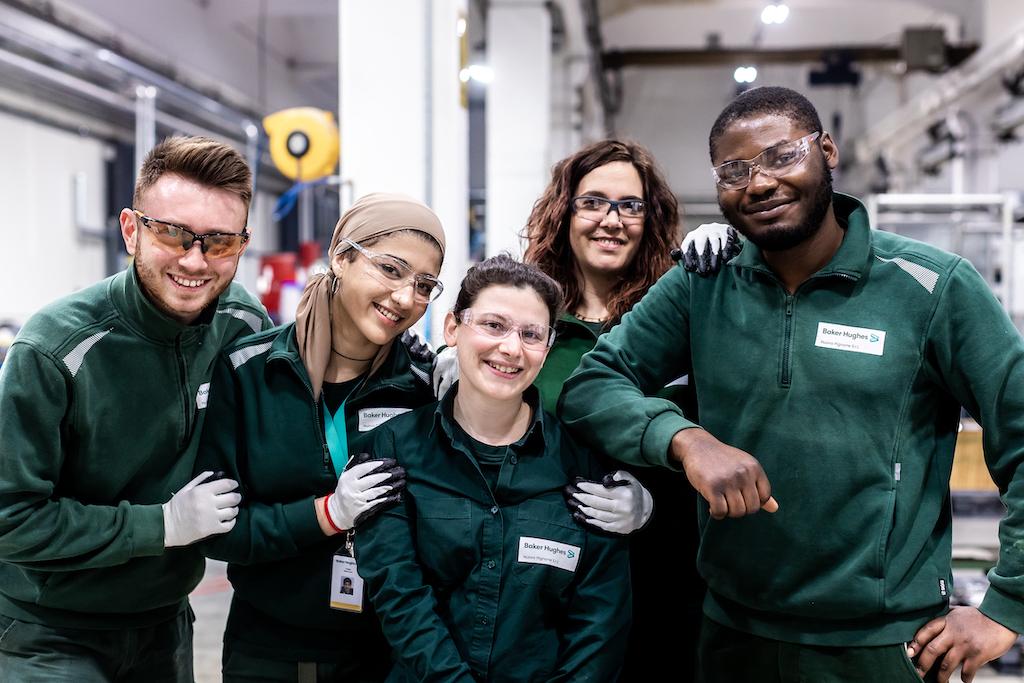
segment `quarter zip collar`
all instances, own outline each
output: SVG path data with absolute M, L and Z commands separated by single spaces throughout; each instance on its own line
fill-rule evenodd
M 426 381 L 417 377 L 413 369 L 413 362 L 400 338 L 396 337 L 391 343 L 391 348 L 386 358 L 377 370 L 364 381 L 350 399 L 354 399 L 383 386 L 391 387 L 401 391 L 413 392 L 417 390 L 417 383 Z M 285 326 L 286 330 L 275 336 L 267 360 L 268 365 L 283 363 L 290 367 L 303 383 L 311 389 L 310 380 L 298 349 L 294 322 Z
M 542 456 L 545 451 L 545 445 L 544 412 L 541 408 L 539 390 L 532 385 L 525 390 L 523 397 L 532 412 L 531 423 L 523 437 L 508 446 L 515 449 L 519 455 L 529 455 Z M 454 399 L 457 392 L 457 381 L 437 404 L 430 432 L 431 437 L 439 425 L 450 443 L 456 443 L 454 428 Z
M 172 344 L 179 340 L 183 343 L 187 343 L 202 335 L 211 323 L 217 308 L 217 300 L 207 306 L 193 324 L 185 325 L 173 319 L 158 309 L 149 299 L 143 290 L 133 263 L 112 278 L 109 290 L 111 302 L 131 328 L 144 337 L 158 343 Z
M 870 259 L 872 251 L 872 240 L 871 229 L 866 208 L 856 197 L 836 192 L 833 196 L 833 209 L 839 224 L 845 227 L 845 236 L 839 248 L 828 263 L 810 278 L 837 275 L 849 279 L 858 280 L 866 274 L 870 268 Z M 726 263 L 728 267 L 743 268 L 767 274 L 776 279 L 775 275 L 764 259 L 762 251 L 748 241 L 744 248 L 737 257 Z

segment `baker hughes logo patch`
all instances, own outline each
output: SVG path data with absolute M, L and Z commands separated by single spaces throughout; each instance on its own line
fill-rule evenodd
M 883 355 L 886 333 L 885 331 L 823 322 L 819 322 L 816 335 L 815 346 L 832 349 L 881 356 Z

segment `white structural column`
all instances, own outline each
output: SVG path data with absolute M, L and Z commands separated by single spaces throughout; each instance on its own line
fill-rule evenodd
M 468 248 L 468 115 L 460 100 L 458 19 L 465 16 L 465 0 L 339 0 L 339 122 L 341 141 L 342 210 L 358 197 L 371 192 L 400 192 L 427 202 L 441 218 L 448 239 L 443 277 L 445 295 L 430 308 L 420 328 L 436 346 L 444 313 L 465 271 Z
M 488 87 L 486 103 L 486 183 L 487 187 L 486 226 L 486 254 L 491 255 L 504 251 L 522 254 L 520 235 L 533 204 L 542 192 L 549 178 L 548 154 L 551 114 L 551 22 L 545 3 L 539 0 L 494 0 L 489 7 L 487 22 L 487 56 L 495 77 Z

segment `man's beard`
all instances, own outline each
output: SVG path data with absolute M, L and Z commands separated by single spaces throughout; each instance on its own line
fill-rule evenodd
M 824 167 L 825 174 L 814 195 L 808 211 L 803 221 L 795 225 L 780 225 L 751 235 L 742 228 L 742 222 L 729 215 L 723 210 L 723 215 L 751 242 L 763 251 L 771 252 L 788 250 L 801 244 L 815 235 L 821 228 L 832 200 L 833 193 L 831 168 Z

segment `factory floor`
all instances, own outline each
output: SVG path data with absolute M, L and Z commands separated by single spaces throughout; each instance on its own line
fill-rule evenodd
M 208 560 L 206 575 L 191 597 L 191 604 L 196 614 L 195 631 L 195 674 L 198 683 L 220 683 L 220 661 L 223 630 L 231 598 L 231 587 L 227 580 L 225 564 Z M 954 554 L 961 548 L 993 549 L 998 518 L 981 518 L 959 519 L 954 518 Z M 998 673 L 987 667 L 975 679 L 975 683 L 999 683 L 1024 682 L 1024 676 Z M 957 674 L 950 680 L 959 682 L 961 677 Z

